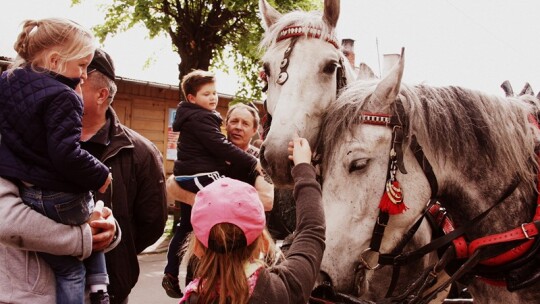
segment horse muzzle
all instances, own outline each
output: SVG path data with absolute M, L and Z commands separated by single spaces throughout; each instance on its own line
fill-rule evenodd
M 291 174 L 292 162 L 288 159 L 287 150 L 285 147 L 282 154 L 280 150 L 272 149 L 268 149 L 264 142 L 260 150 L 260 159 L 262 167 L 271 178 L 275 186 L 279 188 L 291 188 L 294 183 Z

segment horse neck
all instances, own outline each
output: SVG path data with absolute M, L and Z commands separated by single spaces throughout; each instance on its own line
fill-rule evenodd
M 449 215 L 458 227 L 472 220 L 476 216 L 501 200 L 506 190 L 510 188 L 513 182 L 511 178 L 505 178 L 497 175 L 497 170 L 496 168 L 489 170 L 481 170 L 481 175 L 473 179 L 470 175 L 446 173 L 437 175 L 442 177 L 439 181 L 439 200 L 447 210 Z M 520 182 L 510 196 L 490 211 L 486 217 L 475 225 L 467 235 L 472 239 L 489 234 L 503 232 L 516 227 L 531 220 L 536 209 L 536 193 L 527 182 Z M 459 172 L 458 170 L 445 168 L 445 172 Z M 441 169 L 433 168 L 441 173 Z

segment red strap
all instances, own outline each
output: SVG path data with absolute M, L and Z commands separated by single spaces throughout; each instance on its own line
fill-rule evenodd
M 474 240 L 468 246 L 463 236 L 456 238 L 453 242 L 456 252 L 456 258 L 466 258 L 470 256 L 478 249 L 488 245 L 528 239 L 529 240 L 497 256 L 481 261 L 480 264 L 491 266 L 502 265 L 520 257 L 528 251 L 534 244 L 534 238 L 538 236 L 539 232 L 536 225 L 540 220 L 540 168 L 538 174 L 537 189 L 539 194 L 537 200 L 537 208 L 532 222 L 523 224 L 519 227 L 502 233 L 487 236 Z M 444 213 L 440 211 L 440 204 L 434 204 L 429 211 L 432 216 L 436 219 L 444 233 L 447 234 L 455 230 L 453 223 Z M 535 117 L 529 114 L 529 122 L 540 129 L 540 127 Z M 495 281 L 482 278 L 485 282 L 495 285 L 506 284 L 503 282 Z M 540 154 L 538 157 L 540 163 Z
M 447 234 L 455 230 L 453 223 L 444 213 L 440 211 L 440 204 L 433 204 L 429 210 L 430 214 L 435 217 L 437 223 L 440 223 L 440 226 L 444 233 Z M 460 236 L 452 241 L 454 245 L 456 253 L 456 257 L 460 259 L 468 257 L 467 242 L 463 236 Z
M 281 30 L 276 40 L 277 42 L 293 37 L 306 36 L 316 38 L 321 38 L 321 29 L 312 27 L 294 26 L 289 26 Z M 323 37 L 325 41 L 333 45 L 336 49 L 340 49 L 337 39 L 333 36 L 327 35 L 327 37 Z
M 538 231 L 534 223 L 529 223 L 527 224 L 523 224 L 522 226 L 503 233 L 486 236 L 472 241 L 469 247 L 469 254 L 471 255 L 478 249 L 488 245 L 526 239 L 538 235 Z M 504 264 L 518 258 L 528 251 L 532 246 L 535 240 L 529 240 L 495 257 L 481 261 L 481 264 L 492 266 Z

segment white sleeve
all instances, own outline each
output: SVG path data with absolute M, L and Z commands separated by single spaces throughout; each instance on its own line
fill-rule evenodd
M 44 252 L 56 255 L 69 255 L 84 259 L 90 255 L 92 250 L 92 238 L 90 226 L 86 224 L 79 226 L 71 226 L 58 223 L 33 210 L 28 206 L 24 204 L 19 195 L 18 187 L 6 179 L 0 178 L 0 242 L 6 245 L 24 250 Z

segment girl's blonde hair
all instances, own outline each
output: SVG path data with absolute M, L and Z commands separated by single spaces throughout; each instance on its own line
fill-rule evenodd
M 204 247 L 192 232 L 184 249 L 186 252 L 183 259 L 183 263 L 189 261 L 195 256 L 196 247 L 203 249 L 204 253 L 199 258 L 195 271 L 195 277 L 200 279 L 197 291 L 199 304 L 204 304 L 217 303 L 221 304 L 232 303 L 244 304 L 248 303 L 249 297 L 249 288 L 244 268 L 246 262 L 254 262 L 266 267 L 273 265 L 277 259 L 276 256 L 277 249 L 272 238 L 266 229 L 263 232 L 253 243 L 245 247 L 233 249 L 235 240 L 239 240 L 245 238 L 243 232 L 238 226 L 228 223 L 222 223 L 216 225 L 211 229 L 209 238 L 214 241 L 217 245 L 224 249 L 224 253 L 219 253 Z
M 50 57 L 54 55 L 58 55 L 60 59 L 56 71 L 61 74 L 65 69 L 65 63 L 68 61 L 79 59 L 94 53 L 96 46 L 94 37 L 91 32 L 80 25 L 70 20 L 61 18 L 48 18 L 39 20 L 27 20 L 23 22 L 23 28 L 14 45 L 14 48 L 18 55 L 11 67 L 10 72 L 21 66 L 29 65 L 33 68 L 40 67 L 50 70 L 49 61 Z

